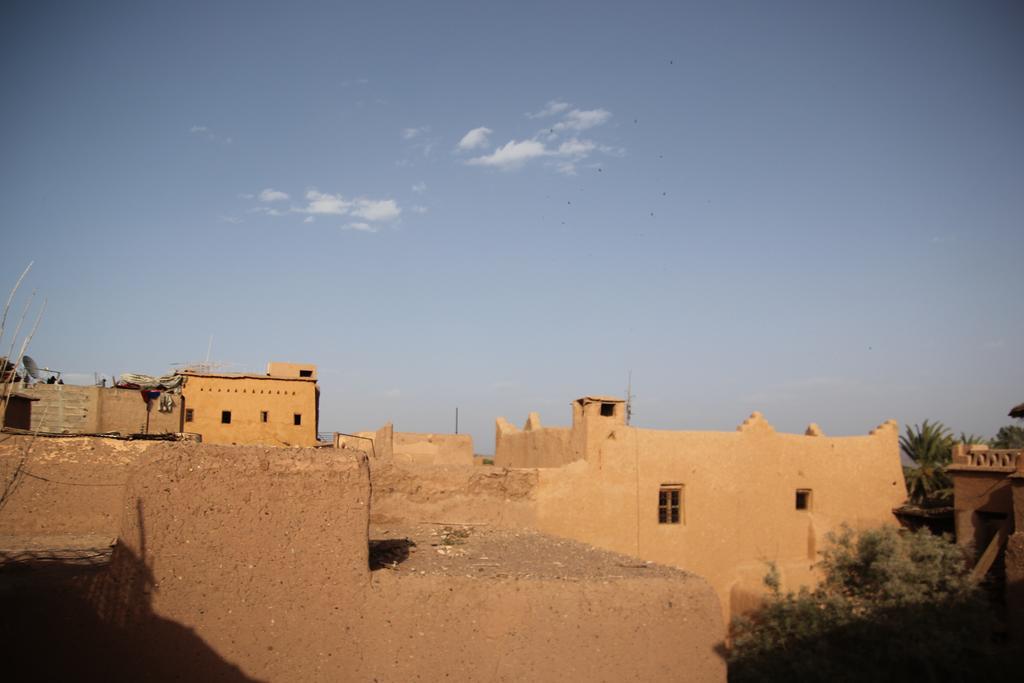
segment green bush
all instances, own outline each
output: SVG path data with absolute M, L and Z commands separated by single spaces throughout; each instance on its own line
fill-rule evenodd
M 955 545 L 924 530 L 913 533 L 886 527 L 856 533 L 846 527 L 831 536 L 821 564 L 825 577 L 817 589 L 782 593 L 774 566 L 765 579 L 770 591 L 763 608 L 749 617 L 734 619 L 729 664 L 729 681 L 972 681 L 987 678 L 1004 680 L 1004 661 L 992 640 L 994 620 L 984 593 L 969 579 L 963 555 Z

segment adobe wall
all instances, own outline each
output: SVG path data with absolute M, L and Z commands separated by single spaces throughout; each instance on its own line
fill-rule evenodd
M 366 634 L 373 634 L 374 646 L 361 649 L 365 657 L 357 680 L 405 681 L 413 680 L 494 681 L 666 681 L 725 682 L 726 665 L 719 653 L 725 631 L 714 595 L 702 580 L 622 579 L 599 581 L 532 580 L 479 580 L 463 577 L 404 577 L 400 573 L 377 572 L 372 609 L 367 613 Z
M 537 529 L 584 541 L 604 548 L 687 569 L 706 577 L 714 586 L 728 615 L 741 612 L 758 604 L 768 561 L 778 564 L 785 589 L 814 584 L 817 578 L 812 567 L 828 533 L 844 522 L 856 527 L 895 523 L 891 510 L 906 499 L 895 423 L 886 423 L 867 436 L 829 438 L 812 426 L 807 435 L 779 434 L 757 413 L 734 432 L 681 432 L 639 429 L 625 426 L 618 418 L 589 418 L 575 429 L 586 441 L 585 459 L 562 466 L 538 470 Z M 682 524 L 659 524 L 658 516 L 659 491 L 664 484 L 682 488 Z M 796 510 L 796 490 L 811 490 L 811 509 Z
M 379 458 L 370 460 L 373 481 L 372 508 L 373 522 L 386 523 L 391 521 L 459 523 L 481 523 L 510 528 L 534 528 L 536 524 L 536 505 L 537 471 L 524 469 L 511 470 L 493 467 L 441 465 L 413 465 Z
M 0 536 L 41 535 L 94 535 L 115 538 L 120 528 L 122 503 L 129 470 L 144 459 L 146 452 L 158 442 L 132 441 L 92 437 L 38 437 L 4 434 L 0 436 Z
M 337 450 L 230 447 L 188 443 L 150 443 L 132 458 L 106 448 L 97 456 L 86 454 L 100 439 L 67 439 L 82 453 L 64 453 L 65 465 L 88 468 L 100 463 L 130 471 L 118 512 L 120 540 L 110 567 L 0 595 L 0 609 L 19 627 L 4 639 L 20 651 L 38 654 L 36 673 L 73 674 L 77 679 L 174 680 L 439 680 L 554 681 L 579 676 L 594 680 L 633 680 L 671 677 L 678 680 L 725 681 L 725 663 L 716 651 L 725 636 L 716 598 L 705 582 L 694 576 L 675 579 L 490 580 L 368 571 L 370 475 L 365 456 Z M 509 484 L 481 483 L 496 499 L 515 496 Z M 404 475 L 381 468 L 376 474 L 384 490 L 395 477 L 412 486 Z M 63 515 L 58 500 L 36 510 L 43 518 Z
M 503 418 L 497 418 L 496 425 L 494 465 L 500 467 L 560 467 L 583 456 L 573 449 L 571 429 L 565 428 L 540 427 L 539 418 L 534 419 L 536 414 L 531 415 L 522 431 Z
M 1009 535 L 1003 557 L 1006 576 L 1006 605 L 1010 636 L 1018 648 L 1024 648 L 1024 530 L 1017 526 L 1018 531 Z
M 394 458 L 410 462 L 417 462 L 436 465 L 473 465 L 473 446 L 472 437 L 467 434 L 449 434 L 394 432 L 393 439 Z
M 370 452 L 375 458 L 392 459 L 398 463 L 433 465 L 472 465 L 474 456 L 473 444 L 471 435 L 463 434 L 398 432 L 394 430 L 390 422 L 375 432 L 360 431 L 351 436 L 336 434 L 335 441 L 336 447 Z
M 360 611 L 369 588 L 367 531 L 369 512 L 369 473 L 364 459 L 321 449 L 288 449 L 174 444 L 153 449 L 150 460 L 132 474 L 123 509 L 125 524 L 121 537 L 128 549 L 147 562 L 157 588 L 152 597 L 152 614 L 194 630 L 215 651 L 249 675 L 268 680 L 326 680 L 325 667 L 338 671 L 344 661 L 357 658 L 357 647 L 346 634 L 358 625 L 353 613 Z
M 99 433 L 115 432 L 123 434 L 137 434 L 141 433 L 156 434 L 176 433 L 181 432 L 181 407 L 182 399 L 180 394 L 170 394 L 174 405 L 170 412 L 159 411 L 159 399 L 151 400 L 148 412 L 148 428 L 147 424 L 147 408 L 139 390 L 115 388 L 99 388 L 98 393 L 99 399 Z
M 204 443 L 230 445 L 317 446 L 317 388 L 314 381 L 256 376 L 187 375 L 182 392 L 185 398 L 185 408 L 192 411 L 192 420 L 184 422 L 184 431 L 202 434 Z M 232 420 L 229 424 L 222 423 L 222 411 L 230 411 Z M 294 425 L 294 414 L 301 414 L 301 425 Z M 267 422 L 262 421 L 262 412 L 267 412 Z

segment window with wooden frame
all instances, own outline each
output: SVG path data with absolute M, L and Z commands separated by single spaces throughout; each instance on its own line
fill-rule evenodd
M 263 423 L 267 423 L 269 418 L 269 414 L 268 411 L 261 411 L 260 414 L 260 421 Z
M 680 485 L 662 485 L 659 491 L 658 508 L 658 524 L 679 524 L 683 523 L 683 487 Z
M 187 408 L 185 411 L 185 422 L 192 422 L 194 418 L 194 413 L 193 409 Z

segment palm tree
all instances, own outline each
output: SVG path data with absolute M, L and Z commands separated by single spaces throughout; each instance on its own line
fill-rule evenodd
M 944 468 L 951 462 L 954 439 L 950 431 L 940 422 L 930 423 L 926 420 L 913 428 L 908 425 L 905 433 L 899 440 L 901 448 L 908 457 L 915 462 L 916 466 L 904 468 L 910 502 L 920 505 L 947 504 L 952 494 L 952 483 Z
M 967 446 L 974 445 L 985 445 L 989 444 L 989 441 L 983 437 L 975 434 L 967 434 L 962 431 L 956 441 L 956 442 Z
M 1015 449 L 1024 448 L 1024 427 L 1016 425 L 1009 425 L 1000 428 L 992 442 L 993 448 L 1008 449 Z

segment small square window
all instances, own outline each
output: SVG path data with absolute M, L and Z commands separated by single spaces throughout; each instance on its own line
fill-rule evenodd
M 658 524 L 678 524 L 682 523 L 682 486 L 662 486 L 659 491 L 658 514 Z
M 185 409 L 185 422 L 192 422 L 194 417 L 193 409 Z
M 299 370 L 299 376 L 304 378 L 308 378 L 312 377 L 313 371 L 311 370 Z
M 222 411 L 221 418 L 221 424 L 231 424 L 231 411 Z
M 294 414 L 293 419 L 293 424 L 297 426 L 301 425 L 301 422 L 302 418 L 301 414 Z
M 263 423 L 267 423 L 269 415 L 268 416 L 268 411 L 261 411 L 260 414 L 260 421 Z
M 606 417 L 613 417 L 615 413 L 615 403 L 602 403 L 600 409 L 600 415 Z
M 811 490 L 807 489 L 799 489 L 796 491 L 795 506 L 796 510 L 809 510 L 811 507 Z

